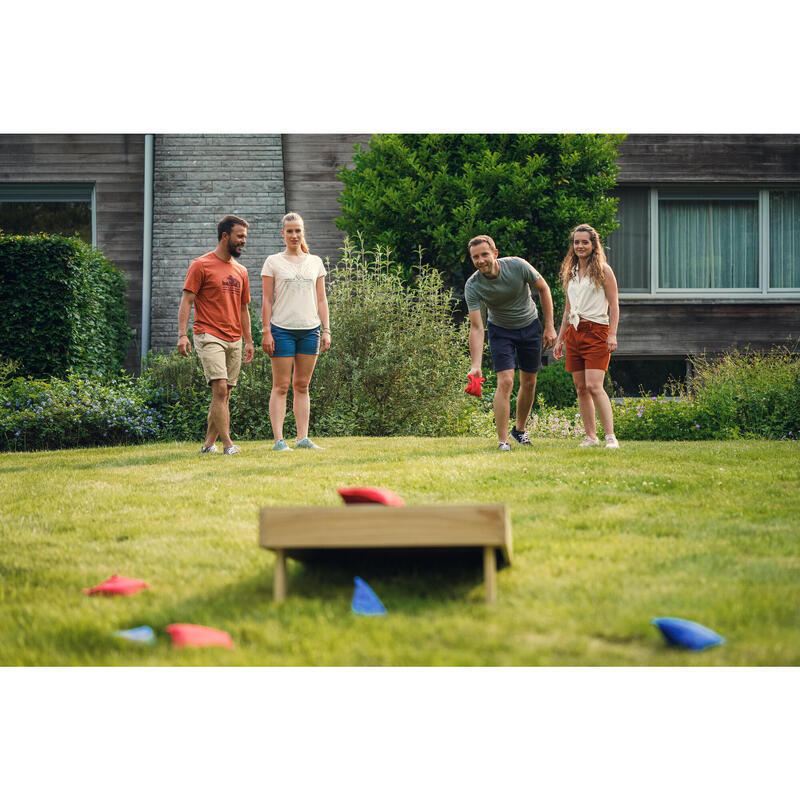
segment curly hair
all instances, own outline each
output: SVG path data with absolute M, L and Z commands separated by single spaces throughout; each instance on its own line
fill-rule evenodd
M 565 291 L 569 282 L 577 275 L 579 262 L 573 246 L 574 234 L 578 232 L 588 233 L 593 249 L 589 260 L 588 271 L 589 278 L 595 285 L 602 287 L 604 283 L 604 274 L 607 263 L 605 252 L 598 233 L 593 227 L 587 224 L 579 224 L 570 233 L 569 242 L 569 248 L 562 262 L 559 278 Z

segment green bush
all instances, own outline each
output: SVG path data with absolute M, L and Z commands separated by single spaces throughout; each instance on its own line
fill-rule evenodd
M 613 190 L 618 169 L 615 157 L 624 135 L 574 134 L 388 134 L 372 136 L 367 149 L 357 145 L 352 168 L 343 168 L 339 175 L 345 186 L 341 198 L 342 215 L 335 223 L 351 237 L 362 231 L 368 240 L 396 252 L 404 280 L 412 279 L 413 251 L 420 244 L 427 262 L 437 269 L 459 293 L 473 269 L 465 246 L 473 236 L 483 233 L 493 236 L 501 255 L 522 256 L 543 273 L 553 291 L 558 319 L 561 293 L 556 276 L 566 249 L 569 231 L 578 223 L 589 222 L 604 236 L 615 230 L 616 199 L 606 196 Z
M 561 409 L 569 407 L 576 403 L 576 390 L 571 374 L 565 370 L 565 362 L 563 358 L 542 368 L 538 374 L 536 390 L 536 403 Z
M 767 353 L 732 350 L 716 358 L 701 356 L 691 357 L 694 375 L 688 390 L 680 384 L 672 387 L 673 397 L 644 397 L 629 400 L 615 408 L 615 428 L 620 438 L 668 440 L 719 439 L 750 437 L 797 440 L 800 436 L 800 362 L 796 344 L 791 347 L 776 347 Z
M 78 239 L 46 234 L 31 236 L 12 236 L 0 234 L 0 305 L 4 309 L 0 321 L 0 354 L 18 362 L 21 373 L 41 378 L 51 376 L 64 377 L 70 372 L 111 376 L 117 374 L 123 365 L 131 334 L 127 324 L 124 276 L 101 253 Z
M 778 346 L 765 353 L 747 350 L 743 352 L 734 349 L 717 358 L 698 356 L 691 358 L 693 374 L 689 391 L 693 402 L 720 431 L 728 431 L 735 435 L 757 436 L 767 438 L 795 438 L 800 429 L 800 339 L 789 346 Z
M 210 390 L 206 383 L 201 364 L 194 350 L 188 358 L 180 355 L 176 350 L 168 354 L 150 354 L 139 380 L 149 404 L 158 415 L 161 423 L 157 438 L 164 440 L 185 441 L 204 439 L 207 428 L 207 418 L 210 401 Z
M 0 370 L 0 450 L 31 450 L 119 444 L 135 444 L 156 438 L 161 427 L 159 415 L 148 403 L 146 394 L 133 378 L 123 376 L 113 379 L 86 378 L 72 373 L 65 378 L 38 379 L 10 378 L 17 366 L 5 361 Z
M 347 239 L 341 262 L 333 269 L 328 301 L 331 309 L 332 348 L 320 357 L 312 384 L 312 430 L 320 435 L 462 435 L 481 427 L 485 412 L 464 393 L 469 362 L 466 324 L 455 325 L 452 318 L 453 304 L 439 272 L 422 265 L 412 286 L 405 286 L 387 252 L 379 246 L 374 253 L 356 252 Z
M 720 429 L 697 404 L 686 398 L 671 398 L 663 397 L 655 397 L 627 398 L 623 403 L 614 406 L 614 425 L 616 435 L 622 440 L 700 440 L 732 438 L 732 431 Z

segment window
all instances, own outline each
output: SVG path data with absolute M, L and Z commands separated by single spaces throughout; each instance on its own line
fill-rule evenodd
M 800 292 L 800 191 L 760 189 L 756 187 L 730 188 L 703 187 L 657 188 L 619 187 L 618 228 L 608 239 L 608 258 L 617 275 L 621 293 L 637 295 L 712 296 L 752 296 Z
M 0 184 L 0 228 L 5 234 L 26 235 L 42 232 L 71 236 L 76 235 L 89 244 L 95 244 L 94 187 L 90 184 Z

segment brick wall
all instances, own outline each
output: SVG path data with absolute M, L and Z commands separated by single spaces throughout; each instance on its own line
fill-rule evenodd
M 184 279 L 191 260 L 214 249 L 217 244 L 216 226 L 220 218 L 228 213 L 238 214 L 249 222 L 248 239 L 239 261 L 248 269 L 252 302 L 250 315 L 261 315 L 261 267 L 267 255 L 285 248 L 280 233 L 280 222 L 285 210 L 283 158 L 280 134 L 248 135 L 183 135 L 159 134 L 154 137 L 154 189 L 151 330 L 150 347 L 154 352 L 173 349 L 177 340 L 177 316 Z

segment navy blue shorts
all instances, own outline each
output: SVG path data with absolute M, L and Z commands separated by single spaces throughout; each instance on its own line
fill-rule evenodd
M 319 354 L 320 334 L 320 325 L 312 329 L 297 330 L 280 328 L 270 323 L 270 329 L 275 343 L 273 357 L 293 357 L 298 354 L 315 355 Z
M 488 327 L 489 345 L 494 371 L 498 372 L 511 369 L 519 369 L 526 372 L 535 373 L 541 369 L 542 328 L 538 318 L 522 329 L 514 330 L 507 329 L 489 322 Z

